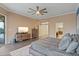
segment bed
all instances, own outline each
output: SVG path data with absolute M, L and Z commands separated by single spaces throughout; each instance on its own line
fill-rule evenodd
M 58 44 L 57 43 L 57 39 L 49 37 L 46 38 L 42 39 L 41 39 L 32 43 L 30 48 L 29 51 L 30 55 L 35 56 L 77 56 L 77 54 L 76 53 L 72 54 L 67 53 L 64 51 L 59 50 L 57 46 Z

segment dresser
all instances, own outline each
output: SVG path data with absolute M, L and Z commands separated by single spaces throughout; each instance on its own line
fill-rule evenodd
M 33 30 L 32 28 L 32 38 L 39 38 L 39 30 L 34 28 Z
M 28 33 L 16 33 L 16 41 L 23 41 L 29 39 L 30 39 L 30 34 Z

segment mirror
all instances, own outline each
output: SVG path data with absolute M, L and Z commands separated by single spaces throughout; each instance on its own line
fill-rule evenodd
M 61 22 L 57 23 L 56 24 L 56 32 L 55 35 L 56 33 L 56 38 L 61 39 L 63 35 L 63 23 Z

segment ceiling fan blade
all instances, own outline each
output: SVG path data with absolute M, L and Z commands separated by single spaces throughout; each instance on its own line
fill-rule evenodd
M 45 11 L 47 9 L 45 8 L 43 9 L 39 10 L 41 11 Z
M 47 13 L 47 11 L 43 11 L 43 13 Z
M 37 6 L 37 11 L 39 11 L 39 6 Z
M 45 8 L 41 10 L 46 10 L 46 8 Z
M 45 14 L 43 13 L 47 13 L 47 11 L 40 11 L 40 14 L 43 15 Z
M 31 8 L 28 8 L 31 10 L 36 12 L 37 11 Z
M 47 13 L 47 11 L 40 10 L 39 12 L 42 13 Z

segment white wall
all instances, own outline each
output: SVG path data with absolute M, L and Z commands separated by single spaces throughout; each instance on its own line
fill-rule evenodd
M 64 34 L 67 33 L 72 33 L 70 34 L 75 33 L 76 33 L 76 14 L 74 13 L 70 14 L 68 14 L 60 16 L 54 17 L 40 21 L 43 22 L 49 22 L 49 36 L 54 37 L 55 37 L 56 25 L 56 23 L 63 23 L 63 28 Z

